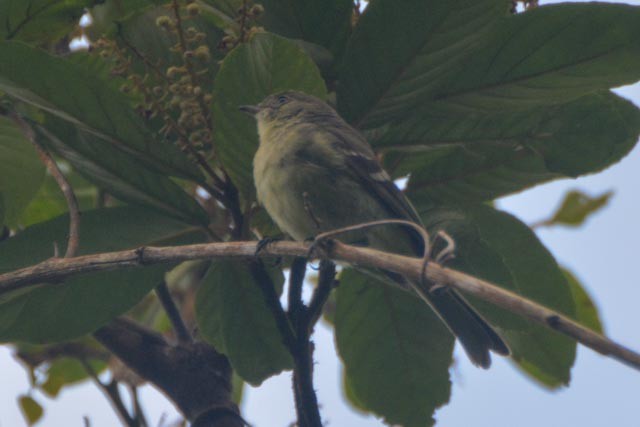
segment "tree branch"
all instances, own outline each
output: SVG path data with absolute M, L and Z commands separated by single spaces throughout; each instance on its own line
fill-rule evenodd
M 220 422 L 215 426 L 226 427 L 242 427 L 246 424 L 239 414 L 238 408 L 231 400 L 231 369 L 226 358 L 205 342 L 194 342 L 187 344 L 169 345 L 161 335 L 125 319 L 118 319 L 95 332 L 93 336 L 138 375 L 154 384 L 174 402 L 185 417 L 195 426 L 199 419 L 212 417 Z
M 458 271 L 443 267 L 430 261 L 424 269 L 422 260 L 344 244 L 338 241 L 329 241 L 323 248 L 325 258 L 360 266 L 380 268 L 398 273 L 412 280 L 421 280 L 423 276 L 431 282 L 452 287 L 537 322 L 573 338 L 584 345 L 600 353 L 640 370 L 640 355 L 579 324 L 565 316 L 495 285 Z M 224 257 L 229 258 L 254 258 L 259 242 L 226 242 L 168 247 L 143 247 L 136 249 L 69 258 L 51 258 L 33 266 L 0 275 L 0 295 L 19 289 L 26 289 L 46 282 L 55 282 L 68 277 L 88 272 L 112 270 L 125 267 Z M 310 244 L 294 242 L 274 242 L 260 249 L 260 257 L 307 256 Z M 47 286 L 57 286 L 51 283 Z
M 328 297 L 335 277 L 335 263 L 322 259 L 320 263 L 319 283 L 307 308 L 300 299 L 294 324 L 296 341 L 293 356 L 295 364 L 293 378 L 295 400 L 299 423 L 300 427 L 322 427 L 322 422 L 319 411 L 319 407 L 313 383 L 313 354 L 314 346 L 310 339 L 316 321 L 324 303 Z M 299 278 L 301 286 L 303 276 Z M 299 271 L 295 274 L 305 273 Z M 292 269 L 292 277 L 294 273 Z
M 193 341 L 191 334 L 186 326 L 178 308 L 175 303 L 165 280 L 163 280 L 155 289 L 156 294 L 168 318 L 171 323 L 179 343 L 188 344 Z

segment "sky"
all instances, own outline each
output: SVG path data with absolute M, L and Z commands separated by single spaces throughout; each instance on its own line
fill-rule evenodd
M 598 307 L 607 335 L 640 352 L 640 282 L 632 268 L 638 260 L 638 245 L 640 241 L 640 199 L 637 187 L 640 183 L 640 145 L 631 154 L 602 173 L 573 180 L 560 180 L 499 200 L 498 207 L 512 213 L 527 223 L 533 223 L 548 216 L 557 206 L 568 189 L 579 189 L 594 196 L 613 189 L 615 194 L 608 206 L 588 219 L 581 228 L 558 227 L 539 229 L 538 236 L 560 263 L 578 276 Z M 490 370 L 477 369 L 469 362 L 458 345 L 455 352 L 456 362 L 451 370 L 453 387 L 450 403 L 436 412 L 437 425 L 450 427 L 563 426 L 599 427 L 606 425 L 621 427 L 637 427 L 640 390 L 640 373 L 580 345 L 570 386 L 551 392 L 523 376 L 508 359 L 496 357 Z M 323 418 L 329 426 L 371 427 L 382 426 L 382 422 L 374 417 L 355 413 L 344 401 L 340 386 L 340 365 L 335 352 L 332 332 L 321 322 L 314 337 L 316 348 L 315 382 Z M 86 384 L 65 389 L 58 399 L 52 400 L 36 393 L 36 397 L 46 408 L 45 416 L 38 426 L 83 426 L 83 415 L 90 417 L 92 427 L 112 427 L 120 424 L 106 400 L 95 386 Z M 247 388 L 242 407 L 243 416 L 256 427 L 285 427 L 295 420 L 290 374 L 286 373 L 266 381 L 259 389 Z M 0 427 L 20 427 L 26 425 L 17 405 L 16 397 L 28 390 L 28 377 L 12 358 L 7 347 L 0 346 Z M 171 403 L 150 386 L 142 388 L 142 399 L 152 425 L 156 426 L 163 414 L 171 421 L 178 415 Z M 640 105 L 640 84 L 617 91 Z

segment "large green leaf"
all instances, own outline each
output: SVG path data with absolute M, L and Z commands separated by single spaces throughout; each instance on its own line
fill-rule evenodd
M 4 221 L 10 226 L 15 226 L 21 213 L 35 195 L 42 184 L 45 173 L 45 169 L 32 144 L 25 137 L 19 128 L 8 117 L 0 116 L 0 165 L 0 197 L 3 201 L 4 211 Z
M 215 80 L 213 109 L 214 115 L 215 143 L 221 161 L 246 200 L 253 198 L 252 159 L 258 145 L 258 138 L 255 120 L 237 110 L 240 105 L 257 103 L 270 94 L 289 89 L 299 90 L 324 99 L 326 92 L 323 81 L 318 70 L 310 58 L 294 43 L 278 36 L 267 33 L 259 33 L 254 36 L 249 43 L 240 45 L 226 57 Z
M 2 0 L 0 4 L 0 39 L 18 39 L 39 44 L 49 44 L 68 34 L 76 27 L 86 8 L 93 4 L 97 0 Z
M 475 50 L 471 56 L 458 64 L 456 72 L 451 73 L 448 83 L 442 85 L 435 97 L 437 102 L 453 108 L 506 111 L 567 102 L 595 91 L 632 83 L 640 79 L 640 6 L 594 4 L 562 4 L 535 8 L 528 12 L 502 18 L 488 36 L 484 46 Z
M 504 0 L 377 0 L 367 7 L 348 43 L 340 73 L 337 94 L 340 113 L 349 121 L 367 127 L 410 113 L 413 107 L 428 101 L 444 79 L 448 79 L 452 64 L 458 62 L 479 46 L 482 40 L 482 35 L 491 29 L 500 16 L 507 13 L 508 2 Z
M 604 332 L 603 326 L 596 306 L 584 287 L 575 275 L 565 268 L 561 268 L 563 273 L 571 290 L 576 308 L 576 320 L 585 326 L 599 333 L 603 334 Z
M 46 143 L 51 145 L 60 155 L 66 159 L 88 180 L 122 200 L 151 207 L 179 219 L 193 224 L 206 225 L 209 221 L 206 213 L 193 197 L 185 193 L 181 187 L 166 176 L 145 167 L 134 158 L 96 135 L 49 115 L 39 131 Z
M 0 42 L 0 89 L 11 96 L 38 107 L 74 124 L 78 125 L 137 156 L 140 161 L 166 173 L 197 180 L 201 179 L 201 174 L 178 148 L 173 145 L 156 140 L 141 118 L 133 109 L 129 100 L 112 84 L 101 79 L 89 69 L 68 59 L 52 56 L 43 51 L 18 42 L 6 42 Z
M 452 267 L 489 281 L 564 314 L 575 317 L 576 311 L 572 293 L 563 274 L 553 257 L 528 227 L 514 217 L 484 205 L 475 205 L 431 207 L 424 205 L 417 206 L 427 227 L 432 233 L 438 230 L 445 230 L 456 241 L 456 258 L 450 263 Z M 571 368 L 575 358 L 576 343 L 568 338 L 487 303 L 469 298 L 472 303 L 491 323 L 497 327 L 510 346 L 513 358 L 520 367 L 537 380 L 550 387 L 556 387 L 569 382 Z
M 345 365 L 346 382 L 349 392 L 360 409 L 367 409 L 383 417 L 387 423 L 408 426 L 426 426 L 434 424 L 433 414 L 436 408 L 448 402 L 451 386 L 448 369 L 452 359 L 454 338 L 431 309 L 421 300 L 399 289 L 377 281 L 353 270 L 347 270 L 342 273 L 336 296 L 335 332 L 338 351 Z
M 71 278 L 61 283 L 49 283 L 22 291 L 16 291 L 0 297 L 0 341 L 5 342 L 19 341 L 37 343 L 61 341 L 78 337 L 96 329 L 129 309 L 163 279 L 167 266 L 153 266 L 142 268 L 129 268 L 106 272 L 92 273 Z M 101 209 L 83 213 L 80 223 L 80 254 L 87 254 L 132 248 L 153 244 L 172 244 L 203 241 L 203 233 L 195 233 L 185 223 L 170 219 L 147 209 L 126 206 L 117 208 Z M 0 273 L 28 266 L 47 259 L 54 255 L 54 244 L 63 253 L 67 241 L 68 217 L 64 215 L 53 220 L 35 225 L 0 244 Z
M 259 287 L 246 262 L 232 261 L 215 261 L 204 279 L 196 299 L 196 314 L 201 333 L 221 352 L 226 355 L 235 371 L 246 381 L 256 386 L 267 378 L 293 366 L 293 362 L 289 353 L 284 345 L 272 314 L 266 304 Z M 281 270 L 272 269 L 270 274 L 274 283 L 278 288 L 276 292 L 281 293 L 284 280 Z
M 68 206 L 65 198 L 59 186 L 51 175 L 47 175 L 42 185 L 32 200 L 20 216 L 19 222 L 21 226 L 26 227 L 36 223 L 47 221 L 68 211 Z M 77 173 L 69 170 L 68 164 L 58 162 L 75 194 L 81 212 L 87 211 L 95 208 L 98 191 L 96 187 L 84 179 Z
M 573 177 L 598 171 L 620 160 L 636 144 L 640 128 L 640 110 L 630 102 L 610 93 L 603 93 L 585 97 L 567 104 L 521 112 L 498 114 L 463 114 L 439 115 L 433 111 L 393 126 L 374 143 L 380 149 L 388 152 L 385 159 L 386 167 L 394 171 L 395 176 L 411 174 L 409 191 L 414 202 L 422 199 L 441 200 L 452 199 L 484 201 L 527 188 L 539 183 L 562 177 Z
M 499 111 L 504 112 L 565 103 L 596 91 L 634 82 L 640 79 L 640 8 L 626 5 L 586 4 L 567 4 L 541 7 L 516 15 L 507 14 L 505 1 L 437 0 L 428 2 L 406 0 L 401 8 L 397 1 L 378 0 L 367 9 L 349 44 L 338 91 L 338 104 L 344 117 L 364 128 L 380 127 L 391 120 L 417 115 L 416 107 L 429 104 L 442 111 Z
M 342 51 L 350 30 L 351 17 L 354 5 L 352 0 L 289 0 L 285 1 L 279 0 L 263 0 L 259 2 L 264 6 L 265 12 L 260 21 L 267 30 L 294 39 L 298 39 L 314 43 L 323 46 L 337 54 Z

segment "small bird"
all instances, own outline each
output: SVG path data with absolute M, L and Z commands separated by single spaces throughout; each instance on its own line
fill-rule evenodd
M 343 120 L 334 109 L 318 98 L 297 91 L 287 91 L 271 95 L 255 106 L 240 106 L 241 110 L 256 118 L 260 144 L 253 161 L 253 171 L 258 200 L 281 229 L 296 240 L 304 241 L 324 232 L 358 224 L 387 219 L 403 219 L 422 226 L 421 219 L 409 201 L 381 167 L 372 149 L 362 134 Z M 489 350 L 504 355 L 510 354 L 507 345 L 487 322 L 454 290 L 447 288 L 432 293 L 425 284 L 412 283 L 393 273 L 388 272 L 379 276 L 415 293 L 429 304 L 459 340 L 472 362 L 477 366 L 488 368 L 491 362 Z M 348 243 L 363 245 L 384 251 L 421 257 L 425 243 L 417 232 L 397 225 L 386 225 L 350 233 L 339 239 Z

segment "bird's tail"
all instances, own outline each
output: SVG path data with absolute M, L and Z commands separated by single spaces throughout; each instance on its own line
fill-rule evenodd
M 442 288 L 435 291 L 430 290 L 423 284 L 409 283 L 414 291 L 432 307 L 452 332 L 460 341 L 468 356 L 474 364 L 486 369 L 491 365 L 490 351 L 503 355 L 510 355 L 508 346 L 489 324 L 466 302 L 463 297 L 454 290 L 449 288 Z

